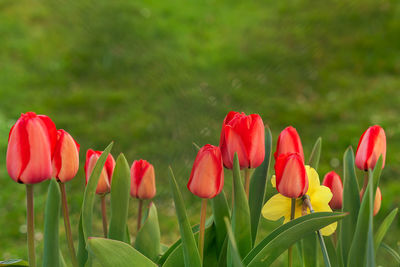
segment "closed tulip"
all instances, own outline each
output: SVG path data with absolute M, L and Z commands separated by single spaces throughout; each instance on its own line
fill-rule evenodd
M 340 210 L 342 208 L 343 190 L 343 185 L 340 177 L 336 172 L 332 171 L 325 175 L 323 182 L 323 185 L 327 187 L 331 190 L 333 196 L 329 203 L 329 205 L 332 209 L 336 210 Z
M 265 140 L 264 131 L 264 124 L 261 118 L 258 114 L 252 114 L 247 116 L 243 113 L 242 113 L 232 111 L 228 113 L 223 122 L 219 146 L 221 150 L 224 166 L 229 169 L 233 169 L 233 159 L 235 151 L 238 154 L 239 162 L 241 168 L 256 168 L 264 161 L 265 153 L 265 148 L 264 144 Z
M 295 128 L 291 126 L 290 126 L 286 128 L 280 133 L 280 134 L 278 138 L 276 151 L 274 154 L 275 160 L 280 156 L 278 155 L 289 153 L 298 153 L 304 162 L 304 156 L 302 144 L 299 136 Z
M 111 181 L 115 165 L 115 161 L 112 155 L 110 153 L 107 158 L 104 166 L 101 173 L 96 190 L 96 194 L 105 194 L 110 192 L 111 185 Z M 85 166 L 84 166 L 86 178 L 86 183 L 87 183 L 98 159 L 102 153 L 102 151 L 95 151 L 91 149 L 87 150 Z
M 69 133 L 61 129 L 57 131 L 57 141 L 53 158 L 52 162 L 53 166 L 53 176 L 59 181 L 64 183 L 74 178 L 78 170 L 79 166 L 79 150 L 80 146 L 72 137 Z
M 200 149 L 198 153 L 194 162 L 189 181 L 187 185 L 188 188 L 192 193 L 201 198 L 206 198 L 210 199 L 214 197 L 220 193 L 223 187 L 224 181 L 224 177 L 223 166 L 220 148 L 212 145 L 207 144 Z
M 7 171 L 12 179 L 19 183 L 30 184 L 38 183 L 51 178 L 52 174 L 52 158 L 57 138 L 57 131 L 55 125 L 49 117 L 44 115 L 37 115 L 33 112 L 28 112 L 22 115 L 11 129 L 9 135 L 6 161 Z
M 131 169 L 131 189 L 130 193 L 132 197 L 142 199 L 150 199 L 154 197 L 156 193 L 155 178 L 155 174 L 153 165 L 146 161 L 141 159 L 133 162 Z
M 308 188 L 308 179 L 303 160 L 298 153 L 288 153 L 286 154 L 281 154 L 277 159 L 275 164 L 276 186 L 277 191 L 281 194 L 289 198 L 298 198 L 302 196 L 307 192 Z
M 375 216 L 379 211 L 381 206 L 382 196 L 381 191 L 379 187 L 378 186 L 376 191 L 374 203 L 373 215 Z M 362 201 L 364 194 L 365 188 L 362 188 L 360 192 L 360 200 Z
M 381 154 L 383 158 L 382 169 L 385 165 L 386 149 L 386 136 L 384 130 L 380 126 L 376 125 L 370 127 L 364 132 L 359 141 L 356 153 L 355 163 L 357 167 L 361 170 L 367 171 L 369 169 L 374 169 L 375 166 Z

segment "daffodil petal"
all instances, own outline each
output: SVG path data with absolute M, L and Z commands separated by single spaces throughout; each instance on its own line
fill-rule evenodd
M 314 192 L 320 185 L 319 175 L 318 174 L 315 169 L 307 165 L 305 166 L 306 170 L 309 184 L 309 186 L 308 190 L 306 194 L 310 196 L 314 193 Z
M 295 211 L 295 215 L 294 219 L 298 218 L 302 216 L 302 209 L 303 201 L 299 198 L 297 199 L 296 200 Z M 290 221 L 290 213 L 289 211 L 288 216 L 285 216 L 284 224 L 285 223 L 286 223 Z M 290 210 L 291 208 L 291 202 L 290 204 Z
M 310 195 L 311 204 L 314 210 L 320 212 L 324 211 L 328 211 L 332 212 L 331 208 L 329 207 L 329 203 L 333 195 L 332 194 L 329 188 L 325 186 L 319 186 L 319 187 L 315 189 L 312 195 Z
M 333 234 L 336 230 L 337 226 L 337 222 L 333 223 L 321 229 L 320 231 L 323 236 L 329 236 Z
M 273 220 L 274 221 L 279 219 L 282 217 L 289 218 L 290 220 L 291 203 L 291 199 L 284 196 L 280 194 L 275 194 L 277 195 L 272 196 L 266 203 L 262 209 L 262 213 L 263 217 L 269 220 Z
M 271 180 L 270 180 L 273 187 L 276 188 L 276 177 L 274 174 L 271 178 Z

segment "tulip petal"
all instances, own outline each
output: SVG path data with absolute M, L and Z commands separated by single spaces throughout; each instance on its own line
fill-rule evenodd
M 73 138 L 67 133 L 62 135 L 62 141 L 60 138 L 61 143 L 60 152 L 60 161 L 62 163 L 58 170 L 59 170 L 57 177 L 59 178 L 61 182 L 65 182 L 70 180 L 75 177 L 79 167 L 79 153 L 77 147 Z M 54 155 L 57 156 L 57 154 Z
M 254 168 L 258 167 L 264 161 L 265 155 L 265 133 L 264 124 L 260 116 L 255 114 L 251 115 L 252 120 L 252 124 L 250 128 L 248 136 L 249 144 L 247 147 L 248 149 L 247 153 L 248 153 L 250 163 L 249 167 Z
M 138 198 L 143 199 L 150 199 L 154 197 L 156 193 L 155 180 L 154 168 L 151 164 L 149 166 L 144 174 L 140 184 L 138 186 L 137 190 L 137 194 Z
M 239 162 L 241 168 L 245 167 L 249 167 L 248 157 L 247 152 L 245 146 L 241 137 L 231 126 L 227 125 L 226 127 L 225 125 L 225 137 L 227 148 L 227 156 L 229 157 L 225 163 L 227 168 L 232 168 L 233 164 L 233 159 L 235 152 L 238 154 Z

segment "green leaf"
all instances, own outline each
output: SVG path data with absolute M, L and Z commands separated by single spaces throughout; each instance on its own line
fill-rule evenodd
M 160 232 L 158 219 L 157 210 L 154 204 L 150 202 L 150 206 L 149 208 L 147 217 L 143 225 L 140 229 L 137 235 L 135 243 L 135 248 L 140 252 L 151 260 L 156 261 L 160 254 Z
M 14 267 L 23 266 L 29 266 L 29 263 L 27 261 L 20 259 L 9 259 L 11 260 L 0 261 L 0 267 L 7 266 L 16 266 Z
M 400 255 L 392 248 L 386 244 L 382 242 L 380 247 L 384 249 L 390 254 L 391 254 L 394 259 L 400 264 Z
M 78 248 L 77 255 L 78 263 L 79 267 L 84 267 L 88 259 L 88 253 L 86 249 L 86 242 L 84 238 L 83 230 L 82 225 L 82 214 L 80 214 L 79 222 L 78 235 Z
M 339 243 L 339 247 L 341 250 L 341 254 L 343 258 L 341 262 L 347 263 L 348 257 L 348 253 L 350 249 L 357 222 L 358 214 L 360 206 L 359 188 L 355 171 L 354 159 L 354 155 L 353 151 L 350 146 L 344 153 L 343 164 L 344 173 L 343 178 L 343 201 L 342 212 L 347 212 L 350 214 L 340 222 Z
M 217 247 L 217 253 L 220 253 L 222 247 L 225 239 L 226 237 L 226 229 L 224 221 L 224 217 L 226 217 L 230 218 L 230 213 L 224 190 L 221 193 L 216 196 L 212 199 L 211 200 L 213 215 L 214 220 L 216 229 Z
M 82 207 L 82 228 L 84 236 L 84 240 L 88 240 L 88 237 L 92 236 L 92 217 L 94 202 L 95 194 L 99 178 L 104 166 L 107 157 L 110 152 L 113 145 L 112 141 L 106 148 L 101 155 L 97 161 L 95 166 L 91 174 L 85 189 Z
M 302 250 L 303 257 L 302 255 L 303 261 L 303 266 L 310 267 L 314 267 L 318 266 L 318 253 L 317 236 L 315 232 L 313 232 L 303 238 L 302 242 L 303 252 Z
M 231 226 L 227 217 L 225 217 L 225 223 L 226 225 L 229 242 L 231 248 L 232 266 L 235 267 L 244 267 L 242 260 L 238 251 L 237 245 L 233 234 Z
M 130 169 L 127 161 L 124 155 L 120 154 L 117 159 L 111 183 L 111 214 L 109 228 L 108 238 L 122 241 L 126 241 L 126 231 L 128 215 L 129 200 L 130 194 Z
M 251 178 L 250 183 L 249 203 L 251 223 L 252 244 L 253 246 L 257 235 L 259 222 L 261 214 L 261 210 L 264 203 L 267 182 L 267 176 L 269 169 L 271 159 L 272 151 L 272 138 L 271 131 L 267 125 L 265 128 L 265 156 L 264 161 L 254 172 Z
M 67 265 L 63 256 L 61 250 L 59 251 L 60 259 L 60 266 L 63 267 L 67 267 Z
M 45 210 L 44 227 L 44 243 L 43 266 L 56 267 L 60 266 L 59 237 L 59 221 L 61 202 L 61 194 L 56 180 L 51 178 L 49 186 L 47 197 Z
M 134 262 L 134 266 L 147 267 L 156 267 L 156 264 L 129 245 L 125 243 L 120 241 L 102 238 L 89 238 L 87 242 L 89 252 L 101 263 L 103 267 L 132 267 Z
M 331 237 L 333 236 L 328 236 L 330 237 L 324 237 L 324 240 L 329 257 L 329 260 L 331 264 L 331 266 L 339 266 L 338 257 L 336 251 L 335 246 Z
M 241 177 L 240 172 L 239 162 L 237 153 L 235 153 L 233 163 L 233 179 L 234 201 L 232 216 L 231 220 L 232 222 L 232 228 L 235 239 L 237 243 L 238 252 L 242 256 L 246 255 L 250 251 L 252 247 L 251 227 L 250 216 L 250 212 L 247 197 L 243 186 Z M 232 257 L 231 250 L 232 248 L 230 244 L 228 244 L 228 252 L 227 257 L 229 266 L 232 262 Z
M 263 240 L 244 258 L 243 262 L 247 267 L 260 266 L 269 266 L 285 251 L 296 242 L 305 236 L 314 232 L 322 228 L 343 218 L 347 214 L 334 212 L 318 212 L 303 216 L 282 225 L 275 230 Z
M 170 178 L 169 180 L 172 191 L 180 230 L 185 266 L 189 267 L 201 267 L 201 262 L 200 257 L 194 237 L 186 212 L 182 196 L 177 184 L 171 166 L 170 169 Z
M 375 235 L 375 250 L 377 251 L 383 239 L 390 227 L 394 219 L 397 214 L 398 210 L 398 208 L 395 209 L 390 212 L 390 213 L 384 220 L 381 224 Z
M 323 138 L 319 137 L 316 142 L 311 153 L 308 164 L 313 168 L 316 170 L 318 169 L 319 161 L 320 160 L 321 146 L 322 139 Z

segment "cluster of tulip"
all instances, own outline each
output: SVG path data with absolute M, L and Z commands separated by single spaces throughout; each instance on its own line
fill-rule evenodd
M 330 261 L 340 259 L 342 266 L 357 266 L 366 262 L 376 262 L 373 256 L 372 217 L 379 211 L 382 198 L 379 185 L 380 170 L 384 168 L 386 153 L 386 139 L 384 130 L 379 126 L 371 126 L 361 136 L 354 159 L 351 148 L 345 153 L 344 182 L 336 172 L 332 171 L 326 174 L 321 185 L 317 170 L 321 146 L 319 139 L 307 164 L 300 137 L 293 126 L 286 127 L 278 137 L 275 154 L 274 174 L 269 181 L 278 193 L 268 199 L 265 194 L 271 155 L 271 134 L 259 115 L 230 111 L 223 121 L 219 146 L 205 145 L 198 150 L 187 186 L 189 191 L 203 199 L 199 225 L 191 230 L 182 199 L 171 168 L 170 182 L 182 238 L 169 248 L 160 246 L 158 220 L 155 205 L 150 205 L 145 223 L 141 229 L 143 199 L 152 199 L 156 193 L 154 167 L 145 160 L 134 161 L 130 169 L 125 158 L 115 161 L 110 153 L 111 145 L 103 151 L 88 150 L 85 163 L 86 187 L 79 226 L 80 244 L 77 259 L 70 227 L 66 194 L 64 183 L 75 177 L 79 167 L 79 144 L 64 130 L 57 130 L 49 117 L 31 112 L 22 115 L 10 131 L 7 155 L 7 169 L 11 178 L 17 182 L 26 184 L 29 264 L 35 267 L 35 252 L 33 234 L 33 184 L 50 179 L 48 201 L 50 208 L 52 201 L 52 186 L 58 182 L 60 188 L 66 233 L 73 266 L 90 266 L 93 256 L 105 266 L 199 266 L 212 264 L 234 266 L 264 266 L 272 263 L 281 253 L 288 250 L 288 265 L 292 266 L 292 245 L 302 239 L 300 246 L 315 247 L 318 238 L 326 267 L 331 265 Z M 124 195 L 129 184 L 130 195 L 138 200 L 138 233 L 134 247 L 126 245 L 130 238 L 127 226 L 127 200 Z M 95 193 L 101 196 L 104 239 L 93 238 L 91 231 L 91 214 L 93 210 L 93 197 Z M 284 224 L 255 246 L 260 214 L 270 220 L 284 219 Z M 224 167 L 233 172 L 232 207 L 228 207 L 224 191 Z M 398 209 L 387 217 L 375 241 L 375 246 L 379 246 Z M 111 192 L 112 215 L 118 214 L 108 227 L 105 196 Z M 44 266 L 59 266 L 58 249 L 49 251 L 58 255 L 46 257 Z M 359 190 L 354 166 L 365 172 L 364 187 Z M 213 216 L 206 221 L 207 199 L 212 201 Z M 335 233 L 332 243 L 325 244 L 325 238 Z M 343 240 L 335 240 L 338 227 Z M 198 235 L 198 245 L 193 244 L 195 235 Z M 241 180 L 241 169 L 244 173 L 244 185 Z M 311 234 L 313 238 L 306 242 L 306 237 Z M 117 256 L 106 255 L 108 250 Z M 350 215 L 344 218 L 347 214 L 331 210 L 346 212 Z

